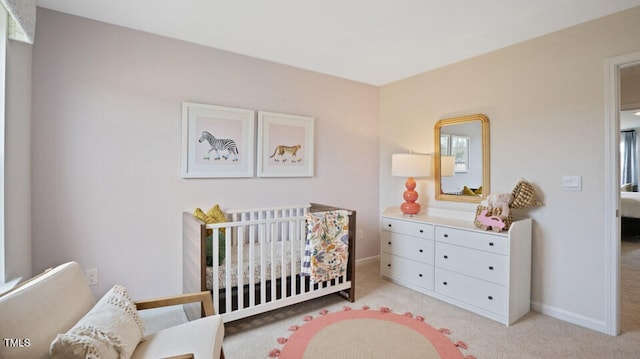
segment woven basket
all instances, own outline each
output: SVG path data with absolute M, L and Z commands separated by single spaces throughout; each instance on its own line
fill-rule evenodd
M 535 198 L 535 190 L 533 186 L 525 180 L 520 180 L 514 188 L 512 192 L 513 197 L 513 201 L 510 205 L 511 208 L 526 208 L 542 204 Z
M 479 205 L 477 206 L 476 215 L 474 221 L 475 226 L 482 229 L 487 230 L 491 229 L 496 232 L 499 232 L 503 230 L 508 230 L 513 221 L 511 210 L 507 218 L 501 221 L 495 220 L 495 217 L 499 217 L 502 213 L 502 208 L 490 207 Z M 487 211 L 484 218 L 479 218 L 484 210 L 488 210 Z

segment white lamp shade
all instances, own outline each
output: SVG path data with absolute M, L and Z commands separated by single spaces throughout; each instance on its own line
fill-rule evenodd
M 429 177 L 431 174 L 431 156 L 427 155 L 411 154 L 392 154 L 392 176 L 405 177 Z
M 442 177 L 454 176 L 455 174 L 455 157 L 453 156 L 441 156 L 440 159 L 440 172 Z

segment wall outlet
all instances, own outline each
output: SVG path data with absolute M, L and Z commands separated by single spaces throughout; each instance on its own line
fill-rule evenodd
M 359 240 L 363 240 L 365 238 L 364 231 L 363 229 L 359 229 L 357 235 L 357 239 Z
M 91 269 L 87 269 L 86 272 L 86 277 L 90 286 L 93 286 L 98 285 L 98 270 L 97 268 L 93 268 Z

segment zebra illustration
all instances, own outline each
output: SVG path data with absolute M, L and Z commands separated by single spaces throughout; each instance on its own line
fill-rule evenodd
M 238 161 L 238 156 L 239 152 L 236 145 L 235 141 L 231 139 L 219 139 L 214 136 L 208 131 L 203 131 L 202 135 L 198 141 L 200 143 L 205 140 L 209 143 L 211 147 L 208 152 L 209 153 L 215 150 L 216 154 L 215 160 L 220 160 L 220 151 L 227 151 L 227 155 L 222 156 L 226 161 L 229 156 L 233 155 L 234 157 L 231 161 Z

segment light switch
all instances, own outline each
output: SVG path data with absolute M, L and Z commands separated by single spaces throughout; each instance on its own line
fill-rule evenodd
M 582 189 L 582 181 L 581 176 L 563 176 L 562 181 L 563 190 L 566 191 L 581 191 Z

